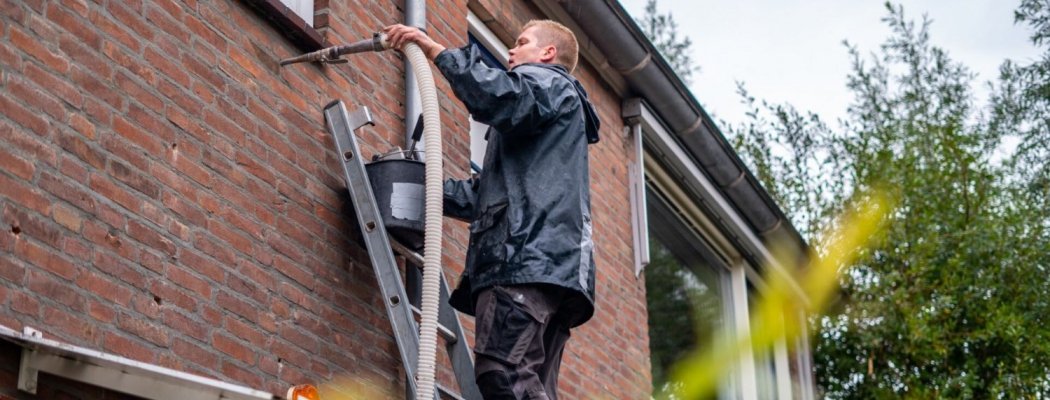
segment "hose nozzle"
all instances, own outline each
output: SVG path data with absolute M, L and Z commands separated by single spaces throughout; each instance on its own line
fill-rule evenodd
M 343 55 L 372 51 L 379 52 L 387 49 L 386 35 L 377 32 L 373 34 L 372 38 L 344 45 L 333 46 L 298 56 L 281 60 L 279 65 L 284 66 L 291 64 L 306 62 L 319 62 L 332 64 L 349 62 L 339 57 Z

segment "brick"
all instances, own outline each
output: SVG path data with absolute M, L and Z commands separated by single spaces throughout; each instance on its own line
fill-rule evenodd
M 164 324 L 175 331 L 186 335 L 192 338 L 202 341 L 206 341 L 209 337 L 210 326 L 195 319 L 187 316 L 175 309 L 168 308 L 163 310 L 162 314 Z
M 112 42 L 108 41 L 103 43 L 102 52 L 105 56 L 129 72 L 140 78 L 150 87 L 157 82 L 157 71 L 144 62 L 139 55 L 141 53 L 137 50 L 133 50 L 133 52 L 129 52 Z
M 106 324 L 112 324 L 116 318 L 116 312 L 113 307 L 95 300 L 89 300 L 88 307 L 88 315 L 100 322 Z
M 11 309 L 19 313 L 33 317 L 37 317 L 40 313 L 40 304 L 36 299 L 36 295 L 19 291 L 15 291 L 10 299 L 10 305 Z
M 270 353 L 280 358 L 285 363 L 306 368 L 310 363 L 311 355 L 301 349 L 289 344 L 288 339 L 284 339 L 282 340 L 275 340 L 269 348 Z
M 75 232 L 79 231 L 83 223 L 83 219 L 77 211 L 67 206 L 59 204 L 56 204 L 52 209 L 52 218 L 54 221 L 70 230 Z
M 295 260 L 297 259 L 302 260 L 304 256 L 302 249 L 294 244 L 285 237 L 282 232 L 271 232 L 273 231 L 267 233 L 266 243 L 279 254 L 286 256 L 291 259 Z
M 25 65 L 25 76 L 42 88 L 55 95 L 62 101 L 71 106 L 78 109 L 82 106 L 83 99 L 79 91 L 67 81 L 52 73 L 44 70 L 32 64 Z
M 26 270 L 24 266 L 14 258 L 9 256 L 0 257 L 0 278 L 19 285 L 23 284 L 23 281 L 26 275 Z
M 190 31 L 197 35 L 197 39 L 202 40 L 212 48 L 222 53 L 227 52 L 227 41 L 221 34 L 213 29 L 195 16 L 193 15 L 186 15 L 184 19 L 184 23 Z
M 213 176 L 209 171 L 186 157 L 177 157 L 172 164 L 176 169 L 187 177 L 205 187 L 210 188 L 213 186 Z
M 134 212 L 139 211 L 142 200 L 138 198 L 127 190 L 115 184 L 105 177 L 97 174 L 92 174 L 89 183 L 89 187 L 96 192 L 106 198 L 121 206 L 125 209 Z
M 145 61 L 149 64 L 153 66 L 166 77 L 179 86 L 186 88 L 190 86 L 190 80 L 189 76 L 182 68 L 171 61 L 173 59 L 177 59 L 178 54 L 163 54 L 157 49 L 149 45 L 144 52 Z
M 249 281 L 256 284 L 269 291 L 274 291 L 276 279 L 274 271 L 270 268 L 262 267 L 250 259 L 248 260 L 243 260 L 237 264 L 236 271 Z
M 62 34 L 59 40 L 59 46 L 63 53 L 69 56 L 71 63 L 84 70 L 91 71 L 94 75 L 107 80 L 112 77 L 112 68 L 102 56 L 97 52 L 101 49 L 99 43 L 89 42 L 82 41 L 80 37 L 72 34 Z M 88 47 L 83 44 L 88 42 Z
M 247 280 L 243 279 L 236 275 L 232 274 L 227 276 L 226 287 L 259 303 L 265 304 L 269 297 L 270 293 L 263 287 Z
M 233 381 L 249 387 L 261 387 L 263 382 L 262 378 L 255 373 L 229 362 L 224 362 L 222 368 L 222 373 L 227 377 Z
M 46 249 L 27 240 L 19 240 L 15 246 L 15 254 L 31 264 L 51 272 L 65 279 L 69 280 L 76 276 L 77 270 L 76 266 L 55 254 L 50 249 Z
M 102 169 L 105 167 L 106 157 L 104 153 L 96 148 L 95 145 L 91 144 L 82 140 L 80 136 L 74 133 L 63 130 L 60 130 L 57 134 L 58 143 L 60 147 L 84 162 L 94 169 Z
M 104 108 L 99 109 L 95 104 L 100 100 L 115 110 L 123 110 L 125 105 L 126 100 L 123 94 L 114 87 L 109 79 L 101 79 L 97 76 L 100 72 L 91 70 L 88 66 L 77 64 L 72 69 L 70 76 L 74 84 L 79 87 L 81 91 L 85 96 L 84 110 L 93 115 L 100 121 L 107 121 L 109 117 L 105 114 L 108 110 Z
M 4 171 L 16 176 L 24 180 L 30 180 L 34 174 L 36 169 L 35 165 L 31 162 L 14 153 L 14 149 L 6 147 L 0 147 L 0 171 Z
M 69 125 L 78 133 L 89 140 L 94 140 L 96 137 L 96 132 L 95 125 L 83 115 L 79 113 L 71 113 L 69 117 Z
M 238 145 L 245 143 L 246 134 L 243 129 L 234 123 L 225 116 L 215 111 L 208 109 L 204 114 L 204 121 L 215 133 L 227 138 Z
M 212 344 L 215 349 L 232 357 L 248 365 L 254 365 L 256 356 L 255 352 L 248 347 L 240 343 L 240 341 L 224 334 L 217 333 L 212 335 Z
M 54 52 L 46 45 L 42 45 L 38 40 L 15 26 L 9 27 L 9 40 L 18 48 L 30 56 L 41 62 L 50 69 L 63 74 L 68 72 L 70 67 L 70 62 L 63 54 Z
M 154 321 L 145 320 L 140 316 L 135 316 L 127 314 L 120 314 L 118 317 L 118 327 L 124 332 L 138 337 L 146 341 L 161 347 L 168 347 L 170 339 L 166 330 L 156 325 Z
M 14 122 L 23 127 L 41 136 L 46 136 L 50 129 L 50 122 L 19 104 L 14 101 L 12 97 L 6 95 L 0 97 L 0 109 L 5 110 L 5 116 L 9 118 Z M 13 131 L 8 128 L 8 132 Z
M 193 226 L 206 226 L 207 222 L 207 217 L 205 213 L 199 209 L 193 204 L 178 196 L 170 193 L 165 193 L 162 197 L 162 202 L 166 207 L 185 219 L 186 222 Z M 202 239 L 198 236 L 194 243 L 203 243 Z
M 268 334 L 254 325 L 245 323 L 238 319 L 227 316 L 223 321 L 226 330 L 234 336 L 243 340 L 249 345 L 258 349 L 265 349 L 268 341 Z
M 166 261 L 167 260 L 176 258 L 173 256 L 166 255 L 153 251 L 142 251 L 140 259 L 141 257 L 140 265 L 145 268 L 158 275 L 163 274 Z
M 213 283 L 198 277 L 190 273 L 185 269 L 175 265 L 168 265 L 166 269 L 166 277 L 172 282 L 197 294 L 202 298 L 208 299 L 211 298 L 212 287 Z
M 147 110 L 135 105 L 130 105 L 126 114 L 129 119 L 141 128 L 146 134 L 157 138 L 161 144 L 161 148 L 165 147 L 164 143 L 170 143 L 174 141 L 176 137 L 175 133 L 170 126 L 161 115 L 161 110 Z M 162 149 L 147 148 L 150 153 L 157 154 L 161 153 Z
M 145 289 L 147 285 L 147 277 L 142 273 L 131 267 L 124 261 L 106 252 L 96 251 L 94 254 L 93 266 L 100 271 L 110 275 L 119 280 L 128 284 L 137 289 Z
M 145 293 L 134 296 L 132 300 L 132 310 L 141 314 L 147 318 L 155 320 L 161 318 L 161 312 L 166 308 L 170 308 L 164 305 L 164 300 L 160 298 L 160 296 L 149 293 Z
M 252 248 L 252 241 L 246 238 L 242 235 L 227 228 L 225 224 L 215 219 L 210 219 L 207 229 L 214 235 L 223 242 L 227 244 L 232 248 L 244 254 L 251 254 Z
M 224 291 L 220 291 L 216 296 L 216 303 L 218 306 L 244 318 L 249 321 L 258 321 L 258 307 L 250 303 Z
M 283 257 L 275 257 L 273 265 L 275 269 L 285 276 L 308 288 L 314 287 L 315 283 L 314 274 L 303 268 L 301 265 Z
M 145 14 L 148 22 L 175 38 L 183 44 L 189 44 L 190 39 L 190 35 L 181 22 L 182 17 L 181 9 L 177 9 L 175 6 L 165 11 L 173 12 L 177 14 L 172 14 L 166 13 L 155 7 L 150 6 L 146 10 Z
M 225 269 L 212 260 L 193 251 L 189 250 L 184 250 L 180 252 L 180 260 L 184 268 L 186 267 L 202 275 L 209 280 L 216 282 L 224 282 L 226 273 Z
M 165 110 L 165 115 L 168 121 L 176 127 L 198 139 L 206 142 L 209 141 L 210 134 L 204 129 L 200 123 L 177 107 L 167 107 Z M 172 147 L 172 152 L 180 151 L 178 147 Z
M 66 179 L 53 174 L 49 172 L 42 172 L 39 181 L 39 187 L 63 200 L 68 202 L 82 211 L 88 214 L 94 214 L 96 209 L 96 203 L 93 194 L 88 192 L 78 184 L 74 184 Z
M 137 239 L 141 243 L 152 248 L 160 251 L 170 256 L 174 255 L 177 249 L 172 241 L 163 235 L 160 231 L 132 219 L 128 223 L 128 235 Z
M 49 337 L 48 333 L 60 333 L 69 338 L 64 341 L 70 341 L 75 343 L 95 343 L 100 334 L 99 329 L 96 324 L 85 323 L 81 313 L 71 314 L 62 309 L 56 308 L 45 303 L 43 307 L 43 312 L 44 316 L 41 321 L 41 329 L 44 330 L 44 337 Z
M 128 120 L 120 116 L 114 116 L 113 121 L 113 129 L 117 134 L 140 147 L 148 154 L 162 154 L 165 148 L 164 144 L 158 137 L 154 136 L 146 130 L 140 127 L 134 125 Z
M 95 29 L 95 27 L 83 19 L 87 11 L 86 6 L 82 9 L 84 13 L 79 16 L 52 2 L 47 9 L 47 18 L 63 28 L 82 42 L 89 45 L 91 48 L 98 49 L 102 40 Z M 76 3 L 66 3 L 67 5 Z
M 161 97 L 153 93 L 153 89 L 140 83 L 138 78 L 132 76 L 123 71 L 117 71 L 115 80 L 119 88 L 130 97 L 147 109 L 158 110 L 163 110 L 165 105 Z
M 136 173 L 149 171 L 153 162 L 148 158 L 149 154 L 129 141 L 124 140 L 120 135 L 107 134 L 102 140 L 102 148 L 109 153 L 109 160 L 113 162 L 118 162 L 122 161 L 130 164 L 129 169 L 134 170 Z M 149 188 L 160 188 L 160 184 L 156 183 L 156 176 L 150 176 L 147 183 L 128 183 L 128 185 L 135 184 L 137 191 L 141 186 L 144 194 L 154 194 Z
M 156 358 L 156 354 L 153 348 L 136 339 L 130 337 L 120 333 L 111 332 L 107 332 L 104 337 L 103 348 L 108 352 L 143 362 L 152 363 Z
M 216 259 L 219 263 L 229 265 L 234 265 L 236 261 L 236 257 L 233 251 L 227 247 L 223 245 L 211 235 L 199 234 L 193 244 L 195 248 L 208 255 Z
M 218 365 L 219 356 L 198 343 L 191 341 L 187 341 L 176 337 L 173 341 L 171 349 L 175 354 L 189 362 L 193 363 L 205 369 L 215 369 Z
M 130 305 L 133 295 L 132 291 L 120 285 L 107 276 L 103 276 L 94 271 L 84 271 L 76 278 L 76 285 L 100 297 L 118 305 L 126 307 Z
M 134 31 L 134 35 L 141 38 L 143 41 L 148 42 L 152 41 L 154 35 L 152 27 L 144 19 L 140 14 L 136 7 L 132 7 L 126 2 L 107 2 L 106 9 L 117 21 Z
M 90 13 L 90 22 L 102 32 L 99 32 L 109 40 L 114 40 L 120 43 L 132 51 L 138 53 L 141 49 L 141 43 L 137 36 L 124 27 L 118 24 L 109 18 L 102 12 L 96 10 Z
M 187 311 L 192 312 L 196 311 L 198 303 L 197 299 L 184 293 L 178 288 L 163 281 L 154 281 L 150 286 L 150 292 L 159 297 L 163 302 L 173 304 Z

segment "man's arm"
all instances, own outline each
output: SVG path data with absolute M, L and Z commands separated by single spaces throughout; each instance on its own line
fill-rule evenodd
M 463 180 L 448 179 L 444 182 L 443 189 L 443 212 L 444 216 L 453 218 L 467 222 L 472 222 L 477 201 L 477 189 L 478 177 L 473 177 L 469 179 Z
M 510 71 L 489 67 L 482 63 L 478 52 L 469 48 L 447 50 L 417 28 L 400 25 L 390 25 L 383 30 L 391 47 L 399 49 L 407 42 L 417 43 L 434 63 L 446 78 L 458 99 L 463 103 L 476 121 L 495 127 L 502 135 L 530 134 L 560 112 L 569 97 L 560 92 L 573 90 L 572 84 L 555 73 L 532 66 L 522 66 Z

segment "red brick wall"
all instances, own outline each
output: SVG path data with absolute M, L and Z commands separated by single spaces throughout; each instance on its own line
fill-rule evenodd
M 350 108 L 369 106 L 377 126 L 364 132 L 362 144 L 367 155 L 404 143 L 402 61 L 394 52 L 353 56 L 349 65 L 278 67 L 278 60 L 302 52 L 241 1 L 0 0 L 0 312 L 0 324 L 16 329 L 32 325 L 48 337 L 148 362 L 279 393 L 292 384 L 354 378 L 378 397 L 403 397 L 403 373 L 368 258 L 362 244 L 320 108 L 333 99 L 343 99 Z M 573 333 L 563 366 L 562 390 L 566 398 L 647 398 L 650 388 L 643 282 L 633 276 L 626 167 L 629 144 L 623 136 L 617 96 L 599 80 L 592 66 L 583 63 L 577 73 L 597 103 L 603 124 L 601 144 L 591 147 L 591 175 L 598 266 L 598 312 L 594 320 Z M 401 19 L 401 2 L 322 0 L 323 16 L 317 20 L 330 43 L 368 38 L 374 29 Z M 452 176 L 464 176 L 469 155 L 467 114 L 440 78 L 447 169 Z M 466 1 L 429 1 L 429 31 L 443 43 L 458 45 L 466 41 Z M 522 2 L 483 1 L 478 5 L 511 31 L 538 12 Z M 451 278 L 460 272 L 467 238 L 465 224 L 447 220 L 445 258 Z M 0 397 L 29 398 L 14 388 L 14 346 L 0 346 Z M 104 393 L 50 378 L 51 393 Z

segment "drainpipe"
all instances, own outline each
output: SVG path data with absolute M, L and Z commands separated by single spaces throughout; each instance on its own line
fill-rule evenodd
M 411 138 L 415 128 L 415 125 L 421 113 L 421 104 L 419 96 L 418 83 L 408 57 L 404 57 L 405 95 L 405 137 L 406 149 L 411 142 Z M 425 30 L 426 26 L 426 7 L 425 0 L 405 0 L 404 9 L 405 25 L 419 28 Z M 426 148 L 420 142 L 416 147 L 420 149 Z

